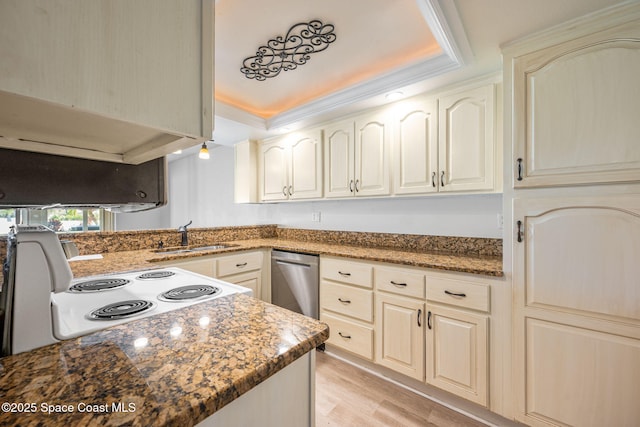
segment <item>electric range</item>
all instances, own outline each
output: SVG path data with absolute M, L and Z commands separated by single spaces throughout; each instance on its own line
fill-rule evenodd
M 7 258 L 4 264 L 4 281 L 0 299 L 0 313 L 2 320 L 2 355 L 15 354 L 59 341 L 76 337 L 141 318 L 155 315 L 237 293 L 253 294 L 250 289 L 178 268 L 167 268 L 128 272 L 74 279 L 58 237 L 50 230 L 42 226 L 23 226 L 9 233 L 8 240 Z

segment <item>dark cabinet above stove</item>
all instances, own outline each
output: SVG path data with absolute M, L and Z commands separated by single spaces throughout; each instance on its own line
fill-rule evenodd
M 166 161 L 164 157 L 136 165 L 91 160 L 0 148 L 0 207 L 34 207 L 53 206 L 102 207 L 119 212 L 146 210 L 166 204 Z

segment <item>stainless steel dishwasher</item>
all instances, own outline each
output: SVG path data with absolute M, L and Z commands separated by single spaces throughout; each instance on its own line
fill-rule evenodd
M 271 295 L 273 304 L 280 306 L 316 319 L 319 319 L 319 285 L 318 256 L 283 251 L 273 250 L 271 260 Z

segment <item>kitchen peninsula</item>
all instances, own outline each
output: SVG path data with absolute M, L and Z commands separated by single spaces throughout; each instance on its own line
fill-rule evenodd
M 246 422 L 247 416 L 264 421 L 261 408 L 279 416 L 280 425 L 312 425 L 314 349 L 329 337 L 328 327 L 317 321 L 243 295 L 237 294 L 131 322 L 95 333 L 0 359 L 0 395 L 3 403 L 0 421 L 1 425 L 75 425 L 190 426 L 206 420 L 202 425 L 223 425 L 230 422 Z M 234 402 L 252 404 L 252 412 L 237 409 Z

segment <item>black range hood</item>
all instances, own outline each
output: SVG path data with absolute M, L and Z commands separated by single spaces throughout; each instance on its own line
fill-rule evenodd
M 116 212 L 131 212 L 152 209 L 166 204 L 166 161 L 164 157 L 136 165 L 92 160 L 24 151 L 0 148 L 0 207 L 14 208 L 29 207 L 100 207 Z

